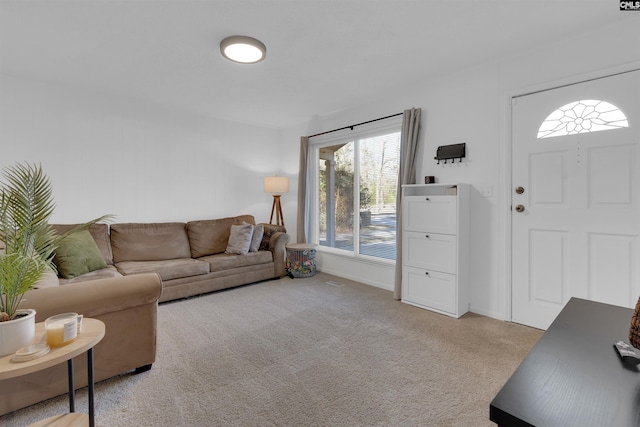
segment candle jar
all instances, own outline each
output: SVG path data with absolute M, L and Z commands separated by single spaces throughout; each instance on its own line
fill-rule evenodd
M 51 347 L 60 347 L 71 343 L 77 336 L 77 332 L 78 328 L 77 323 L 77 319 L 78 315 L 75 313 L 64 313 L 50 317 L 45 320 L 46 343 Z

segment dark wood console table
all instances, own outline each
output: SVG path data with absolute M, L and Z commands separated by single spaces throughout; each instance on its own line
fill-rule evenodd
M 572 298 L 490 404 L 490 420 L 502 426 L 640 426 L 640 371 L 635 367 L 629 367 L 622 362 L 613 346 L 616 340 L 628 341 L 630 323 L 633 313 L 632 309 Z

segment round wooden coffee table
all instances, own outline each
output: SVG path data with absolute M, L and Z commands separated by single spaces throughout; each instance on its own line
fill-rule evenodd
M 0 380 L 17 377 L 40 371 L 63 362 L 67 360 L 68 368 L 69 390 L 70 414 L 58 415 L 36 423 L 31 426 L 53 426 L 57 425 L 72 426 L 86 426 L 87 424 L 91 427 L 95 426 L 94 405 L 93 352 L 93 347 L 102 340 L 105 334 L 105 326 L 103 322 L 97 319 L 85 318 L 83 322 L 82 330 L 74 341 L 62 347 L 52 348 L 48 354 L 26 362 L 11 362 L 12 355 L 0 357 Z M 85 352 L 87 355 L 89 414 L 75 413 L 75 403 L 73 377 L 73 358 Z M 38 322 L 36 327 L 34 343 L 45 343 L 45 337 L 44 322 Z

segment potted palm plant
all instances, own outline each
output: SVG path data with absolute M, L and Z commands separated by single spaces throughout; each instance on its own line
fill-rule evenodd
M 0 356 L 7 355 L 32 342 L 35 331 L 35 310 L 20 308 L 24 293 L 40 280 L 44 273 L 55 269 L 53 258 L 59 243 L 65 236 L 106 218 L 105 216 L 81 225 L 62 235 L 55 234 L 48 224 L 55 207 L 53 199 L 51 182 L 39 165 L 17 164 L 3 169 L 3 180 L 0 184 L 0 246 L 4 245 L 3 253 L 0 253 Z

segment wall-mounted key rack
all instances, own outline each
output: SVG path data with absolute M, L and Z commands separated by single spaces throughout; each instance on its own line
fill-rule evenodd
M 459 159 L 460 163 L 465 156 L 466 158 L 466 143 L 457 144 L 442 146 L 438 146 L 434 159 L 438 161 L 438 165 L 442 160 L 446 164 L 448 160 L 452 159 L 452 163 L 455 163 L 455 159 Z

